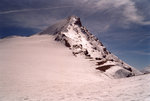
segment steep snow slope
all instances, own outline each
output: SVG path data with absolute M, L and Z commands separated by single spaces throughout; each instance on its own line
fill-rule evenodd
M 83 27 L 79 17 L 73 16 L 72 16 L 67 19 L 65 19 L 52 26 L 51 26 L 45 30 L 39 33 L 41 35 L 45 34 L 49 34 L 55 36 L 55 40 L 57 41 L 61 41 L 65 45 L 71 49 L 73 54 L 76 56 L 80 54 L 80 55 L 84 55 L 87 58 L 94 60 L 95 64 L 96 64 L 95 68 L 106 74 L 111 77 L 117 78 L 128 77 L 141 74 L 139 71 L 134 68 L 130 66 L 124 62 L 107 50 L 105 46 L 93 35 L 84 27 Z
M 81 56 L 76 57 L 71 54 L 71 50 L 62 45 L 58 42 L 53 41 L 55 37 L 48 35 L 37 35 L 29 37 L 17 37 L 5 39 L 0 39 L 0 101 L 150 101 L 150 75 L 134 76 L 134 77 L 119 79 L 111 79 L 99 71 L 93 68 L 93 61 L 89 62 L 90 61 Z

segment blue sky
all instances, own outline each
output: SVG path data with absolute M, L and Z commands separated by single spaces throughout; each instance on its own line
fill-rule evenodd
M 89 31 L 98 37 L 107 48 L 109 50 L 123 60 L 129 64 L 137 68 L 142 68 L 150 65 L 150 7 L 150 0 L 1 0 L 0 7 L 0 38 L 13 35 L 22 35 L 26 36 L 34 34 L 44 29 L 60 20 L 72 15 L 75 15 L 81 18 L 83 25 L 86 26 Z

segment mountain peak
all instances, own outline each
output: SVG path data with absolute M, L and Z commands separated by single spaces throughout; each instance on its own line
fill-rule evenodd
M 81 24 L 80 18 L 74 15 L 72 16 L 70 16 L 66 19 L 61 20 L 57 23 L 49 27 L 43 31 L 38 34 L 52 34 L 53 35 L 59 32 L 64 31 L 69 27 L 67 26 L 72 26 L 77 25 L 78 27 L 82 27 L 82 22 Z
M 78 17 L 74 15 L 69 17 L 68 18 L 68 22 L 71 24 L 72 23 L 77 25 L 82 26 L 82 24 L 79 17 Z
M 100 70 L 100 71 L 104 72 L 108 75 L 110 75 L 118 78 L 119 77 L 127 77 L 139 74 L 139 72 L 135 69 L 124 62 L 107 50 L 105 46 L 92 34 L 83 26 L 82 25 L 80 20 L 81 19 L 76 16 L 71 16 L 66 19 L 63 20 L 48 28 L 39 34 L 47 34 L 54 35 L 55 39 L 55 41 L 58 41 L 62 43 L 66 46 L 72 51 L 73 55 L 77 56 L 80 55 L 85 56 L 85 58 L 94 60 L 95 62 L 96 60 L 96 69 Z

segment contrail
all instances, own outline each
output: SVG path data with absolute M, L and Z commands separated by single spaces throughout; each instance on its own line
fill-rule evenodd
M 61 6 L 59 7 L 54 7 L 42 8 L 32 9 L 28 9 L 16 10 L 12 10 L 8 11 L 0 12 L 0 15 L 14 13 L 27 12 L 34 11 L 43 10 L 54 9 L 67 8 L 72 8 L 74 6 Z

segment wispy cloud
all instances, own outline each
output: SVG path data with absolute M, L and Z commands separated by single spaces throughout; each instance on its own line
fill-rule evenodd
M 43 0 L 44 4 L 47 4 L 46 6 L 41 4 L 38 9 L 37 7 L 33 9 L 25 9 L 17 10 L 19 9 L 14 10 L 2 11 L 1 10 L 0 15 L 5 15 L 14 13 L 16 14 L 14 18 L 13 16 L 10 20 L 16 21 L 16 24 L 19 24 L 23 26 L 24 28 L 24 25 L 31 25 L 33 21 L 30 20 L 30 18 L 32 19 L 32 17 L 38 15 L 34 12 L 43 11 L 47 11 L 52 10 L 59 9 L 59 11 L 57 11 L 52 14 L 52 13 L 46 14 L 48 13 L 41 13 L 46 16 L 49 15 L 49 16 L 53 15 L 53 18 L 57 18 L 59 16 L 64 16 L 64 12 L 66 13 L 66 17 L 70 14 L 76 14 L 76 15 L 81 17 L 86 20 L 93 22 L 88 25 L 92 27 L 95 23 L 94 30 L 96 29 L 96 28 L 102 31 L 106 31 L 110 29 L 113 25 L 114 28 L 114 24 L 117 28 L 117 26 L 126 28 L 130 28 L 130 24 L 133 23 L 135 23 L 141 25 L 150 25 L 150 21 L 146 21 L 144 17 L 145 16 L 141 14 L 136 6 L 135 2 L 131 0 L 88 0 L 65 0 L 62 2 L 61 0 L 57 0 L 57 2 L 52 1 L 48 0 Z M 35 17 L 33 20 L 36 21 L 34 20 L 38 21 L 33 23 L 36 23 L 37 25 L 36 26 L 40 29 L 44 27 L 37 23 L 40 22 L 46 25 L 47 25 L 47 21 L 39 22 L 39 17 Z M 19 20 L 21 15 L 20 14 L 25 15 L 22 13 L 30 13 L 30 14 L 31 15 L 26 18 L 25 17 L 26 15 L 20 19 L 23 21 Z M 48 4 L 50 5 L 51 3 L 56 6 L 50 7 L 48 7 Z M 64 6 L 64 4 L 70 5 L 72 6 Z M 36 2 L 37 4 L 42 2 Z M 61 5 L 56 5 L 59 3 Z M 53 22 L 55 21 L 50 20 Z M 16 4 L 17 2 L 17 0 L 16 0 Z M 24 5 L 23 5 L 23 6 L 27 7 Z M 29 12 L 32 12 L 32 15 L 31 13 Z M 31 8 L 33 7 L 28 7 Z
M 98 0 L 90 1 L 92 0 L 87 0 L 83 2 L 87 3 L 89 6 L 93 6 L 93 9 L 96 11 L 105 11 L 105 13 L 110 13 L 111 15 L 114 19 L 116 18 L 119 20 L 117 21 L 125 24 L 133 23 L 137 23 L 143 25 L 150 25 L 150 21 L 145 21 L 145 20 L 144 16 L 140 13 L 135 4 L 136 3 L 131 0 Z
M 64 8 L 72 8 L 74 6 L 62 6 L 58 7 L 53 7 L 43 8 L 29 9 L 16 10 L 12 10 L 0 12 L 0 15 L 14 13 L 19 13 L 22 12 L 20 13 L 25 12 L 30 12 L 34 11 L 47 10 L 59 9 Z
M 145 34 L 143 35 L 144 37 L 139 40 L 139 43 L 141 43 L 145 41 L 145 40 L 150 40 L 150 35 L 149 34 Z M 150 41 L 149 41 L 149 42 L 150 42 Z

